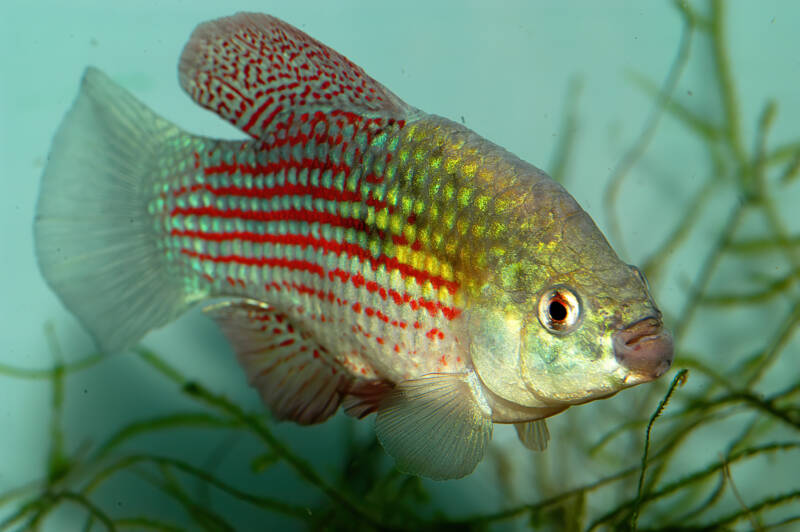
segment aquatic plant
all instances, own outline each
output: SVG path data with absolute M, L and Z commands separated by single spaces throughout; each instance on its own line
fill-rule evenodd
M 795 334 L 800 320 L 800 238 L 791 202 L 786 200 L 800 181 L 800 140 L 775 146 L 768 138 L 779 109 L 776 102 L 764 102 L 749 148 L 740 104 L 726 44 L 724 2 L 713 0 L 707 14 L 689 3 L 675 2 L 684 24 L 674 63 L 662 86 L 634 72 L 630 80 L 653 98 L 653 108 L 636 143 L 626 152 L 610 177 L 604 202 L 613 240 L 621 245 L 626 236 L 617 208 L 628 179 L 662 125 L 669 121 L 694 138 L 709 160 L 705 178 L 674 218 L 674 225 L 643 265 L 674 329 L 677 349 L 676 369 L 662 382 L 626 392 L 627 402 L 585 406 L 553 419 L 556 448 L 540 455 L 495 451 L 491 459 L 497 478 L 491 489 L 503 495 L 494 511 L 450 508 L 437 485 L 394 470 L 366 424 L 339 417 L 336 421 L 344 434 L 327 431 L 322 436 L 343 438 L 344 454 L 325 461 L 287 443 L 292 428 L 273 424 L 268 414 L 215 392 L 213 382 L 195 382 L 150 349 L 137 347 L 135 365 L 158 377 L 174 394 L 176 409 L 127 423 L 100 443 L 69 446 L 64 427 L 65 392 L 77 376 L 109 362 L 98 354 L 65 364 L 52 328 L 46 329 L 56 365 L 48 370 L 28 370 L 0 365 L 0 374 L 12 378 L 50 381 L 53 390 L 46 477 L 0 494 L 0 530 L 37 529 L 62 508 L 72 505 L 86 530 L 233 530 L 251 525 L 341 529 L 476 529 L 512 527 L 556 530 L 722 528 L 772 529 L 800 521 L 800 482 L 800 381 Z M 713 71 L 704 101 L 720 102 L 700 109 L 676 90 L 692 57 L 705 59 Z M 562 138 L 551 171 L 561 178 L 574 155 L 575 103 L 580 96 L 577 82 L 568 94 Z M 129 508 L 115 492 L 136 490 L 141 505 Z M 586 430 L 602 407 L 604 433 Z

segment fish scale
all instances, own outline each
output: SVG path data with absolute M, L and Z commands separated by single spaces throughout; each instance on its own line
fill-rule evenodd
M 426 191 L 431 183 L 444 181 L 440 173 L 456 171 L 454 165 L 444 168 L 438 161 L 413 156 L 414 150 L 429 137 L 437 122 L 406 129 L 404 122 L 350 119 L 350 134 L 343 136 L 343 121 L 317 112 L 313 119 L 304 114 L 285 126 L 287 133 L 281 141 L 220 142 L 191 153 L 193 171 L 175 180 L 175 184 L 151 202 L 150 211 L 164 221 L 158 225 L 168 228 L 162 244 L 177 260 L 195 298 L 243 295 L 267 301 L 312 331 L 322 346 L 330 343 L 331 330 L 345 329 L 329 352 L 340 353 L 336 360 L 351 371 L 373 378 L 402 379 L 420 371 L 463 370 L 464 362 L 459 355 L 451 356 L 456 336 L 445 337 L 449 322 L 461 313 L 459 286 L 450 263 L 433 250 L 435 238 L 427 237 L 427 227 L 438 221 L 431 213 L 445 212 L 456 199 L 471 196 L 470 190 L 454 190 L 436 202 L 402 202 L 400 191 L 414 187 Z M 371 362 L 362 353 L 379 351 L 388 362 Z M 312 131 L 326 131 L 309 137 L 307 124 Z
M 471 472 L 486 452 L 494 423 L 513 423 L 524 446 L 543 451 L 550 437 L 544 419 L 568 408 L 661 376 L 672 362 L 672 341 L 639 270 L 620 261 L 588 215 L 560 185 L 532 166 L 459 124 L 412 108 L 346 58 L 288 24 L 269 16 L 244 13 L 199 25 L 182 53 L 179 68 L 181 86 L 200 104 L 240 128 L 250 140 L 224 141 L 190 135 L 158 116 L 94 68 L 87 69 L 78 98 L 57 132 L 43 177 L 34 230 L 39 265 L 46 280 L 106 351 L 121 351 L 199 302 L 226 335 L 247 377 L 277 419 L 306 424 L 322 422 L 341 407 L 356 418 L 375 412 L 375 434 L 402 470 L 439 479 L 458 478 Z

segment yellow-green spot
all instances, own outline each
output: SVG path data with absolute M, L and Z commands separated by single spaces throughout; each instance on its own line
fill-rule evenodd
M 381 251 L 381 245 L 380 241 L 376 238 L 375 238 L 371 240 L 370 239 L 368 250 L 369 248 L 370 253 L 375 257 L 379 256 Z
M 472 189 L 464 187 L 460 189 L 458 193 L 458 202 L 460 206 L 464 207 L 469 205 L 471 198 L 472 193 Z
M 403 234 L 409 243 L 413 243 L 416 237 L 416 229 L 414 225 L 408 224 L 403 228 Z
M 393 234 L 400 234 L 403 228 L 404 222 L 403 216 L 397 214 L 393 214 L 390 218 L 389 223 L 389 228 Z
M 412 210 L 414 205 L 414 201 L 411 197 L 407 196 L 403 196 L 400 202 L 401 212 L 407 216 Z
M 385 229 L 388 224 L 388 208 L 383 208 L 377 213 L 376 218 L 376 224 L 379 229 Z
M 398 200 L 399 192 L 399 188 L 397 184 L 395 184 L 388 189 L 387 188 L 385 199 L 388 203 L 392 205 L 396 205 Z
M 340 192 L 344 191 L 345 176 L 344 172 L 339 172 L 336 177 L 333 184 L 335 189 Z
M 463 175 L 469 178 L 475 177 L 474 176 L 477 170 L 477 164 L 473 162 L 472 163 L 468 163 L 463 165 L 462 168 Z
M 448 202 L 451 200 L 455 192 L 455 187 L 451 182 L 447 182 L 442 189 L 442 196 L 445 201 Z
M 442 221 L 444 225 L 448 230 L 452 228 L 455 222 L 456 217 L 455 216 L 455 212 L 451 210 L 447 210 L 443 216 Z
M 498 222 L 493 222 L 491 225 L 489 232 L 489 235 L 493 237 L 498 237 L 503 233 L 504 229 L 504 225 Z
M 387 139 L 387 132 L 383 132 L 372 138 L 371 146 L 379 147 L 383 145 L 386 141 Z

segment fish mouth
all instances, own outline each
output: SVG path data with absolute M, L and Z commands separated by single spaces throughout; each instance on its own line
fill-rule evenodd
M 615 358 L 619 364 L 629 370 L 630 374 L 625 377 L 626 384 L 632 385 L 656 379 L 668 371 L 671 366 L 674 355 L 674 347 L 671 333 L 664 328 L 660 318 L 653 316 L 649 316 L 614 333 L 612 337 Z

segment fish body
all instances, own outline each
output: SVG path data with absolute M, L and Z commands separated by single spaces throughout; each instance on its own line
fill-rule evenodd
M 35 226 L 37 254 L 45 278 L 106 352 L 125 349 L 200 301 L 225 332 L 250 379 L 276 417 L 306 424 L 324 421 L 342 405 L 357 418 L 376 411 L 376 431 L 385 448 L 405 471 L 435 478 L 456 478 L 470 473 L 483 456 L 494 423 L 514 423 L 522 442 L 531 449 L 544 449 L 548 436 L 544 419 L 573 405 L 600 398 L 664 374 L 672 360 L 672 343 L 640 272 L 620 261 L 593 222 L 568 193 L 544 173 L 459 124 L 409 106 L 344 57 L 286 23 L 267 15 L 241 14 L 199 25 L 185 48 L 179 66 L 181 85 L 198 102 L 249 134 L 249 140 L 229 141 L 194 136 L 157 116 L 95 69 L 87 70 L 79 97 L 58 131 L 43 179 Z

